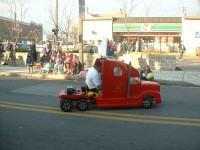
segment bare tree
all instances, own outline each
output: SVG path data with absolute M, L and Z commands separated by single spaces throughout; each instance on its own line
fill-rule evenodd
M 70 32 L 71 27 L 72 23 L 75 18 L 74 16 L 73 18 L 73 11 L 75 4 L 74 6 L 74 1 L 68 0 L 64 0 L 59 3 L 59 20 L 58 24 L 59 32 L 59 36 L 63 37 L 63 41 L 64 39 L 67 43 L 71 33 Z M 50 1 L 46 1 L 45 6 L 46 9 L 50 20 L 50 25 L 51 23 L 54 28 L 56 24 L 56 13 L 55 2 L 54 2 L 51 0 Z
M 131 31 L 130 33 L 131 28 L 131 24 L 130 19 L 131 19 L 130 17 L 134 16 L 134 12 L 136 7 L 140 7 L 143 6 L 144 10 L 143 12 L 144 14 L 143 24 L 140 32 L 138 32 L 137 39 L 139 38 L 140 34 L 142 34 L 144 32 L 149 32 L 147 31 L 151 29 L 149 27 L 148 29 L 147 19 L 149 18 L 147 18 L 153 5 L 155 5 L 155 2 L 159 2 L 160 1 L 152 0 L 121 0 L 121 6 L 123 7 L 121 7 L 123 11 L 125 14 L 125 20 L 126 28 L 128 36 L 128 45 L 130 45 L 130 41 Z M 128 47 L 128 52 L 130 49 L 130 47 Z
M 66 42 L 68 42 L 71 35 L 71 31 L 70 31 L 74 18 L 72 17 L 73 13 L 73 3 L 69 3 L 69 0 L 68 3 L 65 4 L 63 10 L 61 21 L 60 28 L 60 30 L 66 33 L 65 36 L 66 34 L 66 39 L 65 37 Z
M 12 23 L 8 24 L 5 22 L 8 29 L 10 33 L 12 39 L 14 42 L 14 38 L 16 43 L 17 42 L 20 35 L 22 31 L 21 21 L 22 23 L 25 19 L 25 17 L 27 13 L 29 8 L 28 3 L 29 2 L 22 2 L 22 0 L 5 0 L 4 2 L 4 6 L 5 6 L 8 12 L 9 16 L 10 20 L 11 18 L 11 22 Z
M 44 9 L 47 10 L 48 18 L 49 16 L 50 22 L 49 23 L 54 27 L 56 23 L 56 9 L 53 1 L 51 0 L 44 2 Z
M 78 42 L 78 38 L 79 30 L 78 24 L 71 24 L 71 29 L 68 36 L 71 38 L 69 39 L 74 39 L 74 42 L 76 46 Z
M 121 10 L 124 15 L 125 13 L 125 18 L 124 18 L 125 20 L 126 28 L 128 36 L 127 46 L 126 46 L 128 49 L 124 49 L 123 51 L 124 51 L 128 50 L 129 52 L 129 47 L 130 46 L 128 46 L 130 42 L 130 37 L 129 39 L 130 35 L 131 24 L 128 20 L 128 18 L 132 16 L 133 15 L 133 11 L 137 4 L 137 0 L 121 0 Z

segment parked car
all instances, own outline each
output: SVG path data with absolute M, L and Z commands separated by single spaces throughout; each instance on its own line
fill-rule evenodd
M 26 44 L 22 43 L 17 43 L 17 47 L 19 47 L 17 49 L 28 51 L 30 51 L 30 46 Z
M 83 52 L 90 52 L 91 50 L 96 53 L 98 53 L 98 47 L 94 45 L 85 45 L 83 48 Z
M 43 52 L 45 49 L 45 44 L 40 44 L 42 45 L 36 44 L 36 51 L 39 52 Z
M 75 48 L 74 43 L 72 42 L 65 43 L 67 42 L 63 43 L 62 44 L 61 48 L 62 46 L 62 50 L 73 49 Z

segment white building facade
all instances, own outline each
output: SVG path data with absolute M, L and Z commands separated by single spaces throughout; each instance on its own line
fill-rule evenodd
M 98 44 L 98 40 L 102 40 L 104 38 L 112 39 L 112 30 L 113 32 L 112 26 L 112 22 L 113 24 L 112 18 L 93 18 L 91 19 L 84 19 L 83 22 L 83 39 L 85 43 L 89 44 L 96 45 Z
M 185 16 L 182 20 L 182 41 L 183 41 L 186 48 L 186 53 L 190 53 L 194 54 L 196 52 L 196 48 L 200 46 L 200 17 L 187 17 Z

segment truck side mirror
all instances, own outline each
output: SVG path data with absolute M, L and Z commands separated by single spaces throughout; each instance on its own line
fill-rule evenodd
M 130 84 L 136 84 L 140 83 L 140 78 L 138 77 L 131 77 L 130 80 Z

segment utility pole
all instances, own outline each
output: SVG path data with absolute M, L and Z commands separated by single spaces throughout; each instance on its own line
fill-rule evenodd
M 58 30 L 59 32 L 58 23 L 58 0 L 56 0 L 56 10 L 55 14 L 56 12 L 55 17 L 55 25 L 53 29 L 52 28 L 52 32 L 54 32 L 54 41 L 55 43 L 58 39 Z
M 181 8 L 182 16 L 182 29 L 183 27 L 185 23 L 184 24 L 185 20 L 184 22 L 184 18 L 186 15 L 186 8 L 188 7 L 179 7 Z M 181 31 L 181 36 L 180 41 L 184 40 L 183 39 L 183 33 Z
M 16 57 L 15 59 L 16 55 L 16 49 L 17 39 L 16 37 L 15 43 L 13 45 L 14 52 L 13 53 L 14 66 L 16 65 L 16 61 L 15 63 Z M 17 17 L 16 10 L 16 2 L 15 5 L 15 10 L 14 14 L 15 24 L 14 22 L 15 33 L 18 33 L 16 31 L 17 27 L 16 18 Z
M 83 20 L 85 17 L 85 0 L 79 0 L 79 47 L 80 45 L 79 54 L 79 59 L 82 65 L 82 66 L 84 70 L 84 66 L 83 53 Z
M 56 36 L 56 40 L 58 40 L 58 30 L 59 32 L 58 25 L 58 0 L 56 0 L 56 29 L 57 33 Z

